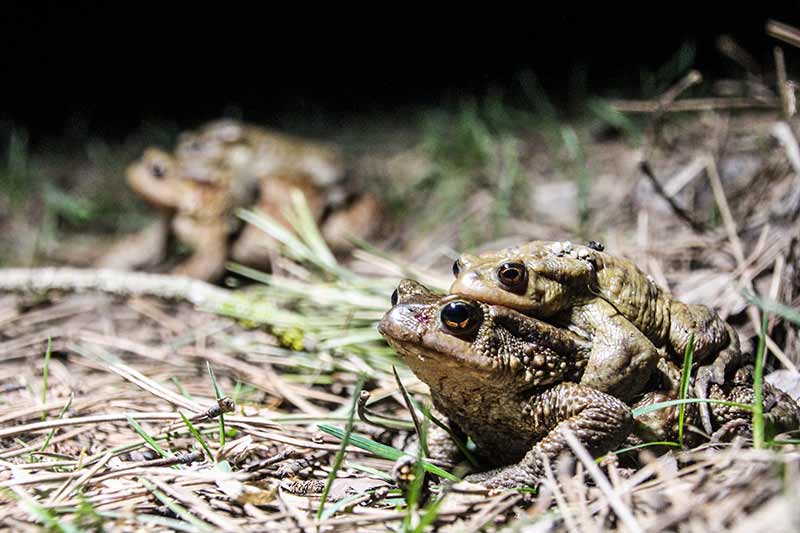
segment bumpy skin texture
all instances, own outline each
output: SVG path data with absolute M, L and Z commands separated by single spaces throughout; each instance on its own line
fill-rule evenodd
M 762 402 L 765 424 L 770 435 L 796 430 L 800 424 L 800 408 L 797 404 L 789 395 L 765 381 L 762 385 L 763 402 Z M 752 366 L 746 365 L 736 370 L 733 377 L 721 385 L 712 384 L 709 393 L 710 398 L 746 404 L 753 404 L 755 397 L 753 388 L 754 378 L 754 370 Z M 716 425 L 721 426 L 719 433 L 726 433 L 731 428 L 744 427 L 746 433 L 753 429 L 748 425 L 741 422 L 751 420 L 751 412 L 736 407 L 719 404 L 711 404 L 712 417 Z M 732 432 L 742 433 L 739 429 L 731 429 Z
M 241 227 L 234 210 L 240 207 L 253 207 L 288 225 L 283 215 L 293 189 L 299 189 L 305 196 L 313 218 L 322 225 L 323 233 L 334 251 L 345 251 L 350 245 L 346 235 L 365 238 L 373 231 L 380 208 L 373 196 L 352 194 L 345 179 L 345 165 L 341 154 L 333 147 L 288 136 L 229 120 L 211 123 L 193 132 L 183 133 L 173 154 L 151 149 L 128 168 L 127 177 L 130 187 L 150 203 L 162 210 L 167 221 L 148 231 L 152 235 L 124 243 L 106 256 L 100 265 L 115 268 L 137 268 L 155 261 L 155 257 L 162 255 L 169 233 L 193 250 L 193 256 L 175 269 L 175 273 L 212 281 L 220 276 L 228 259 L 266 269 L 277 249 L 276 242 L 252 225 L 246 225 L 231 244 L 231 237 Z M 139 244 L 142 253 L 124 253 Z
M 593 454 L 600 455 L 619 445 L 633 428 L 630 408 L 617 398 L 578 383 L 591 351 L 590 344 L 578 335 L 506 308 L 479 303 L 454 295 L 442 297 L 432 294 L 419 284 L 406 280 L 398 287 L 397 302 L 381 321 L 379 330 L 420 379 L 429 385 L 435 408 L 444 415 L 453 427 L 471 437 L 483 462 L 496 468 L 471 479 L 492 488 L 535 486 L 541 478 L 544 458 L 554 461 L 568 448 L 562 432 L 569 428 Z M 442 310 L 455 301 L 471 309 L 466 329 L 456 334 L 443 323 Z M 446 454 L 436 449 L 434 453 L 441 460 Z
M 450 291 L 492 304 L 508 306 L 529 315 L 563 325 L 574 325 L 592 335 L 594 346 L 584 383 L 622 397 L 630 397 L 642 390 L 638 385 L 646 382 L 658 359 L 655 348 L 664 348 L 673 361 L 681 361 L 691 333 L 694 332 L 694 361 L 702 365 L 697 374 L 696 393 L 705 398 L 709 382 L 722 384 L 728 369 L 737 367 L 741 358 L 737 334 L 718 315 L 705 306 L 684 304 L 673 299 L 631 261 L 606 254 L 592 247 L 563 242 L 534 241 L 520 246 L 477 256 L 463 255 L 453 268 L 457 275 Z M 499 268 L 510 263 L 524 265 L 526 282 L 512 288 L 499 278 Z M 707 417 L 703 423 L 710 430 Z

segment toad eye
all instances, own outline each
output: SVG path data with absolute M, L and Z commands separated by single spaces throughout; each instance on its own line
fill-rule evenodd
M 153 177 L 159 179 L 163 179 L 166 175 L 166 169 L 164 165 L 160 163 L 152 163 L 150 166 L 150 172 Z
M 525 288 L 528 279 L 526 266 L 521 263 L 515 262 L 508 262 L 503 264 L 498 268 L 497 275 L 498 279 L 506 288 L 514 290 L 521 290 Z
M 391 297 L 391 305 L 393 306 L 397 305 L 399 297 L 399 294 L 397 289 L 395 289 L 392 294 Z
M 461 267 L 460 260 L 457 260 L 453 263 L 452 270 L 454 277 L 458 277 L 459 274 L 461 270 Z
M 478 309 L 474 305 L 461 300 L 457 300 L 446 304 L 441 310 L 440 317 L 443 328 L 448 332 L 457 335 L 463 335 L 471 332 L 480 324 Z

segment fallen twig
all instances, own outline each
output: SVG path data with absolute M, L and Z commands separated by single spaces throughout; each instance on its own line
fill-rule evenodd
M 673 112 L 682 112 L 716 110 L 735 109 L 780 109 L 780 101 L 774 98 L 758 99 L 750 97 L 718 97 L 716 98 L 689 98 L 675 101 L 666 106 L 662 106 L 660 101 L 646 100 L 613 100 L 609 102 L 610 106 L 619 112 L 640 113 Z
M 773 20 L 769 20 L 766 25 L 766 33 L 772 37 L 797 47 L 800 47 L 800 30 L 787 24 Z
M 640 162 L 640 169 L 650 180 L 657 194 L 663 198 L 668 203 L 675 214 L 684 221 L 697 233 L 703 233 L 706 229 L 703 224 L 692 217 L 689 212 L 679 205 L 677 203 L 672 196 L 667 194 L 661 184 L 655 176 L 652 169 L 647 161 Z
M 776 46 L 774 49 L 774 55 L 777 80 L 777 85 L 781 101 L 784 118 L 788 120 L 796 113 L 796 102 L 793 84 L 787 78 L 786 67 L 783 52 L 781 48 Z
M 95 290 L 125 297 L 138 296 L 153 296 L 170 300 L 187 301 L 199 307 L 214 307 L 229 300 L 231 292 L 195 279 L 180 276 L 98 269 L 59 268 L 36 268 L 32 269 L 20 268 L 0 269 L 0 291 L 7 291 L 31 293 L 41 293 L 53 290 L 79 292 Z

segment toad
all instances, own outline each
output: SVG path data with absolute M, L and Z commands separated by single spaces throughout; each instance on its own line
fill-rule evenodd
M 182 135 L 173 153 L 152 149 L 146 151 L 141 160 L 130 165 L 127 171 L 127 181 L 131 188 L 148 202 L 162 210 L 162 221 L 134 239 L 117 247 L 101 261 L 101 266 L 112 268 L 136 268 L 157 262 L 170 233 L 182 244 L 191 249 L 191 257 L 174 269 L 174 273 L 212 281 L 220 277 L 228 259 L 258 268 L 267 268 L 278 246 L 271 238 L 253 225 L 242 226 L 234 213 L 238 207 L 251 207 L 268 215 L 288 227 L 285 212 L 292 189 L 300 190 L 304 195 L 313 219 L 320 225 L 324 237 L 334 253 L 345 251 L 351 247 L 350 237 L 365 238 L 374 230 L 379 207 L 374 197 L 351 190 L 346 175 L 343 157 L 334 147 L 281 134 L 230 120 L 221 120 Z
M 495 469 L 469 478 L 490 488 L 535 486 L 542 477 L 545 458 L 553 460 L 569 448 L 562 434 L 563 429 L 570 429 L 585 447 L 598 455 L 613 449 L 626 438 L 633 426 L 630 408 L 617 398 L 576 382 L 583 371 L 591 349 L 589 342 L 575 335 L 507 308 L 479 303 L 458 295 L 439 297 L 415 282 L 404 280 L 393 297 L 393 305 L 380 322 L 379 331 L 419 378 L 429 386 L 434 407 L 457 432 L 471 437 L 482 460 Z M 432 457 L 445 461 L 454 454 L 453 449 L 431 450 Z M 431 441 L 441 441 L 432 433 Z
M 492 304 L 507 306 L 529 315 L 562 325 L 573 325 L 589 333 L 593 339 L 593 350 L 589 365 L 601 383 L 585 383 L 623 398 L 640 391 L 638 384 L 645 383 L 658 358 L 650 347 L 664 348 L 671 360 L 681 363 L 692 332 L 694 336 L 693 360 L 700 365 L 695 383 L 696 395 L 706 398 L 709 383 L 724 384 L 726 370 L 737 367 L 741 357 L 737 333 L 707 306 L 685 304 L 674 299 L 631 261 L 604 253 L 601 245 L 595 243 L 585 246 L 564 242 L 534 241 L 524 245 L 479 255 L 462 255 L 454 264 L 455 281 L 450 291 Z M 710 433 L 711 425 L 707 409 L 703 407 L 703 426 Z

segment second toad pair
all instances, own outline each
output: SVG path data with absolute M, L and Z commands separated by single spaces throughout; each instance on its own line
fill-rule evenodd
M 139 195 L 162 212 L 159 221 L 147 230 L 115 247 L 101 262 L 102 267 L 124 269 L 151 267 L 162 261 L 171 237 L 190 250 L 188 258 L 173 269 L 173 273 L 210 281 L 218 279 L 224 271 L 226 261 L 231 260 L 257 268 L 267 269 L 278 248 L 275 241 L 255 226 L 242 224 L 236 216 L 236 208 L 252 208 L 267 214 L 285 226 L 289 225 L 285 215 L 294 188 L 303 193 L 314 220 L 320 225 L 324 238 L 335 253 L 351 248 L 350 237 L 365 239 L 374 231 L 380 208 L 374 197 L 359 190 L 348 178 L 344 156 L 333 146 L 289 136 L 231 120 L 220 120 L 181 135 L 174 151 L 169 153 L 159 149 L 148 149 L 140 160 L 130 165 L 127 171 L 127 183 Z

